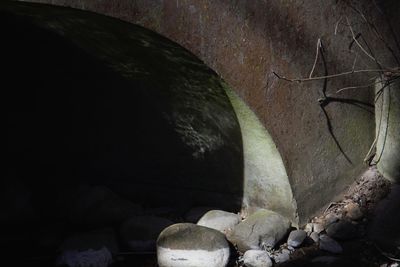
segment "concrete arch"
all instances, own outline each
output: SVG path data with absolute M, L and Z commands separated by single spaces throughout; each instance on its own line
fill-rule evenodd
M 339 95 L 335 95 L 336 90 L 353 84 L 365 84 L 365 76 L 353 76 L 349 79 L 336 79 L 328 83 L 327 94 L 338 98 L 332 102 L 323 111 L 317 101 L 321 96 L 321 82 L 298 84 L 277 80 L 272 71 L 295 77 L 307 76 L 313 63 L 316 40 L 323 35 L 325 48 L 329 57 L 329 71 L 334 73 L 346 67 L 351 68 L 353 61 L 353 55 L 344 51 L 343 44 L 350 42 L 345 35 L 334 35 L 332 26 L 343 16 L 354 17 L 352 11 L 343 7 L 336 0 L 330 0 L 322 5 L 319 0 L 303 1 L 280 0 L 266 1 L 261 0 L 247 1 L 181 0 L 177 1 L 149 0 L 112 0 L 108 1 L 92 0 L 31 0 L 37 2 L 67 6 L 97 12 L 138 24 L 158 32 L 183 46 L 195 54 L 222 77 L 255 113 L 274 140 L 281 155 L 297 202 L 300 221 L 304 222 L 325 205 L 330 202 L 361 174 L 367 167 L 362 162 L 374 138 L 373 90 L 347 90 Z M 376 56 L 381 57 L 383 49 L 379 40 L 368 32 L 367 26 L 360 23 L 358 30 L 377 47 L 371 47 L 378 52 Z M 365 11 L 377 9 L 365 1 L 359 1 Z M 384 20 L 372 13 L 373 18 L 380 25 L 387 24 Z M 394 9 L 388 8 L 388 12 L 395 14 Z M 348 104 L 356 99 L 357 105 Z M 322 63 L 316 69 L 323 68 Z M 399 16 L 387 16 L 395 18 Z
M 144 28 L 96 14 L 69 9 L 31 4 L 1 3 L 3 31 L 7 40 L 3 50 L 8 52 L 3 63 L 9 80 L 15 83 L 8 93 L 9 168 L 14 168 L 19 176 L 38 187 L 41 195 L 51 186 L 44 200 L 60 193 L 54 188 L 84 183 L 106 185 L 127 198 L 148 204 L 152 201 L 171 205 L 208 205 L 234 211 L 241 209 L 248 213 L 260 208 L 268 208 L 282 213 L 296 223 L 296 207 L 283 161 L 271 137 L 251 110 L 216 74 L 190 53 L 176 44 Z M 29 172 L 43 176 L 37 180 L 29 180 Z M 20 72 L 14 72 L 21 62 L 25 62 Z M 26 77 L 22 80 L 17 80 L 20 74 Z

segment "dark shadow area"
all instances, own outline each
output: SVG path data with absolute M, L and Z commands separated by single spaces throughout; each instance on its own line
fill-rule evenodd
M 216 74 L 187 51 L 164 38 L 142 28 L 105 17 L 83 12 L 66 9 L 27 4 L 2 2 L 0 8 L 2 93 L 6 114 L 6 172 L 1 182 L 2 207 L 0 249 L 13 260 L 18 259 L 24 264 L 52 265 L 63 240 L 78 232 L 88 232 L 109 226 L 118 233 L 124 220 L 137 216 L 161 216 L 172 223 L 182 221 L 186 211 L 195 206 L 209 206 L 237 212 L 241 205 L 243 176 L 243 156 L 240 130 L 235 114 Z M 100 25 L 103 36 L 93 34 L 93 25 Z M 91 19 L 88 28 L 83 21 L 86 16 Z M 130 249 L 125 243 L 120 249 Z

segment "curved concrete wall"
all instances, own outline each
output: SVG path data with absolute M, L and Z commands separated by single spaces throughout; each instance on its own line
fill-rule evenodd
M 378 170 L 387 178 L 394 182 L 400 182 L 400 83 L 398 78 L 390 82 L 384 78 L 379 80 L 376 87 L 377 96 L 375 116 L 376 114 L 376 147 L 377 145 L 376 154 L 374 160 L 377 164 Z
M 277 79 L 271 71 L 291 77 L 308 76 L 314 60 L 317 39 L 321 37 L 329 74 L 347 71 L 352 67 L 354 56 L 348 49 L 351 38 L 348 27 L 340 22 L 334 35 L 335 25 L 345 17 L 349 17 L 355 31 L 362 32 L 374 53 L 382 62 L 389 61 L 391 56 L 379 40 L 353 10 L 342 5 L 345 1 L 330 0 L 326 1 L 313 0 L 307 1 L 277 0 L 268 1 L 188 0 L 167 1 L 163 0 L 112 0 L 108 1 L 92 0 L 35 0 L 39 2 L 74 7 L 105 14 L 145 26 L 170 38 L 192 51 L 222 76 L 254 111 L 273 138 L 283 159 L 298 205 L 300 219 L 304 220 L 344 189 L 365 167 L 362 162 L 374 138 L 373 90 L 348 90 L 340 94 L 335 94 L 336 90 L 347 86 L 364 84 L 369 75 L 356 75 L 331 80 L 325 84 L 323 80 L 311 83 L 291 83 Z M 369 1 L 354 1 L 364 12 L 366 16 L 379 25 L 381 35 L 390 40 L 391 31 L 383 18 L 379 16 L 385 6 L 375 6 Z M 323 96 L 324 92 L 333 98 L 322 110 L 317 100 Z M 368 58 L 360 55 L 356 68 L 374 65 Z M 319 59 L 315 75 L 324 75 L 323 63 Z M 387 8 L 388 13 L 397 14 L 396 8 Z M 393 1 L 385 1 L 385 5 L 399 6 Z
M 157 34 L 142 27 L 97 14 L 64 8 L 22 3 L 10 4 L 2 2 L 0 6 L 0 28 L 4 37 L 1 47 L 3 82 L 9 87 L 4 92 L 7 121 L 7 163 L 8 177 L 2 187 L 2 192 L 12 185 L 13 179 L 22 179 L 23 185 L 32 189 L 38 210 L 50 209 L 47 216 L 51 216 L 61 207 L 55 203 L 61 193 L 82 185 L 105 185 L 122 196 L 145 206 L 168 206 L 187 208 L 197 206 L 211 206 L 233 211 L 240 211 L 243 192 L 243 156 L 241 132 L 234 110 L 225 91 L 225 85 L 215 73 L 192 54 L 177 44 Z

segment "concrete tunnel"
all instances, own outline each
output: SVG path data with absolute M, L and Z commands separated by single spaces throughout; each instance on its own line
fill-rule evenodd
M 271 138 L 254 113 L 218 75 L 188 51 L 177 44 L 142 27 L 91 13 L 56 7 L 9 3 L 2 5 L 1 25 L 5 38 L 2 44 L 5 84 L 10 84 L 6 93 L 8 116 L 8 180 L 16 180 L 31 191 L 34 208 L 44 217 L 65 216 L 60 210 L 66 205 L 59 196 L 73 195 L 82 187 L 105 186 L 123 197 L 147 207 L 176 206 L 180 211 L 198 206 L 214 207 L 236 212 L 241 210 L 250 212 L 260 207 L 267 207 L 280 212 L 297 224 L 296 206 L 282 159 Z
M 320 95 L 318 84 L 311 85 L 286 83 L 271 76 L 272 71 L 301 73 L 311 62 L 311 36 L 301 37 L 304 32 L 317 32 L 325 29 L 328 23 L 309 23 L 321 12 L 328 13 L 329 7 L 315 8 L 312 2 L 303 7 L 282 5 L 276 1 L 228 4 L 223 1 L 180 2 L 137 1 L 131 6 L 122 0 L 108 9 L 98 1 L 54 1 L 50 2 L 110 15 L 139 25 L 89 12 L 38 4 L 7 2 L 0 3 L 2 42 L 2 72 L 7 113 L 7 173 L 3 183 L 2 196 L 9 203 L 3 207 L 2 224 L 18 228 L 23 220 L 38 223 L 68 220 L 78 229 L 87 229 L 88 225 L 75 221 L 76 214 L 69 210 L 73 200 L 95 188 L 103 188 L 93 194 L 104 194 L 104 188 L 129 201 L 145 208 L 173 207 L 174 212 L 182 214 L 192 207 L 208 206 L 249 215 L 259 208 L 269 208 L 289 218 L 294 226 L 303 223 L 341 192 L 366 168 L 362 161 L 374 138 L 373 91 L 346 92 L 343 98 L 333 102 L 323 111 L 314 102 Z M 378 168 L 393 180 L 398 178 L 398 127 L 391 125 L 398 125 L 398 94 L 392 89 L 393 97 L 385 95 L 384 101 L 392 103 L 391 116 L 381 126 L 389 133 L 377 140 L 383 160 Z M 286 38 L 278 34 L 282 19 L 272 16 L 260 17 L 263 11 L 284 14 L 292 25 Z M 350 57 L 329 58 L 335 68 L 349 63 Z M 329 52 L 337 52 L 341 47 L 327 36 Z M 294 10 L 300 14 L 310 6 L 310 16 L 303 20 L 294 15 Z M 343 80 L 330 82 L 331 87 L 341 87 Z M 334 129 L 328 130 L 325 119 L 332 120 Z M 329 14 L 326 21 L 333 22 L 339 17 Z M 363 77 L 355 76 L 351 82 L 363 81 Z M 390 142 L 385 149 L 386 136 L 391 136 Z M 208 27 L 214 23 L 221 28 Z

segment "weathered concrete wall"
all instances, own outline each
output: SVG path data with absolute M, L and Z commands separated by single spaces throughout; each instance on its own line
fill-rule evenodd
M 198 0 L 194 1 L 186 0 L 112 0 L 108 1 L 92 0 L 35 0 L 40 2 L 85 9 L 112 16 L 150 28 L 170 38 L 192 51 L 222 76 L 254 111 L 273 138 L 283 158 L 298 205 L 300 218 L 305 219 L 341 191 L 365 168 L 362 161 L 374 137 L 374 118 L 371 107 L 364 103 L 372 104 L 373 89 L 348 90 L 340 94 L 335 94 L 337 89 L 348 86 L 364 84 L 371 75 L 359 74 L 331 80 L 325 84 L 326 94 L 341 99 L 334 99 L 322 110 L 317 101 L 323 94 L 324 80 L 308 83 L 290 83 L 276 78 L 271 71 L 291 77 L 308 76 L 314 60 L 317 39 L 322 38 L 329 75 L 352 69 L 354 55 L 348 49 L 352 37 L 344 19 L 347 15 L 355 30 L 363 33 L 375 55 L 383 61 L 389 61 L 391 56 L 354 10 L 342 5 L 345 1 L 330 0 L 326 1 L 314 0 L 307 1 L 281 0 L 262 1 Z M 354 1 L 357 5 L 362 4 L 365 15 L 378 25 L 382 37 L 390 36 L 390 29 L 385 26 L 386 21 L 379 17 L 381 6 L 374 6 L 371 1 Z M 355 48 L 360 55 L 355 68 L 367 68 L 375 64 Z M 322 61 L 318 60 L 315 75 L 325 75 Z M 399 13 L 394 8 L 387 10 L 393 14 Z M 337 35 L 333 33 L 338 22 Z
M 234 211 L 240 210 L 243 192 L 243 156 L 241 132 L 234 110 L 225 91 L 225 85 L 219 76 L 192 54 L 177 44 L 145 28 L 101 15 L 77 10 L 26 3 L 11 4 L 0 2 L 0 28 L 4 38 L 1 46 L 3 83 L 8 86 L 4 93 L 7 122 L 7 178 L 1 188 L 7 191 L 10 182 L 17 178 L 32 191 L 37 210 L 45 210 L 49 207 L 48 217 L 61 208 L 55 204 L 60 195 L 69 188 L 87 184 L 107 186 L 120 195 L 133 201 L 148 206 L 168 206 L 187 208 L 198 205 L 211 206 Z
M 374 160 L 377 164 L 378 170 L 387 178 L 395 182 L 400 182 L 400 83 L 398 79 L 391 82 L 383 77 L 381 81 L 379 78 L 376 88 L 377 96 L 375 115 L 376 117 L 376 134 L 377 142 L 376 155 Z

